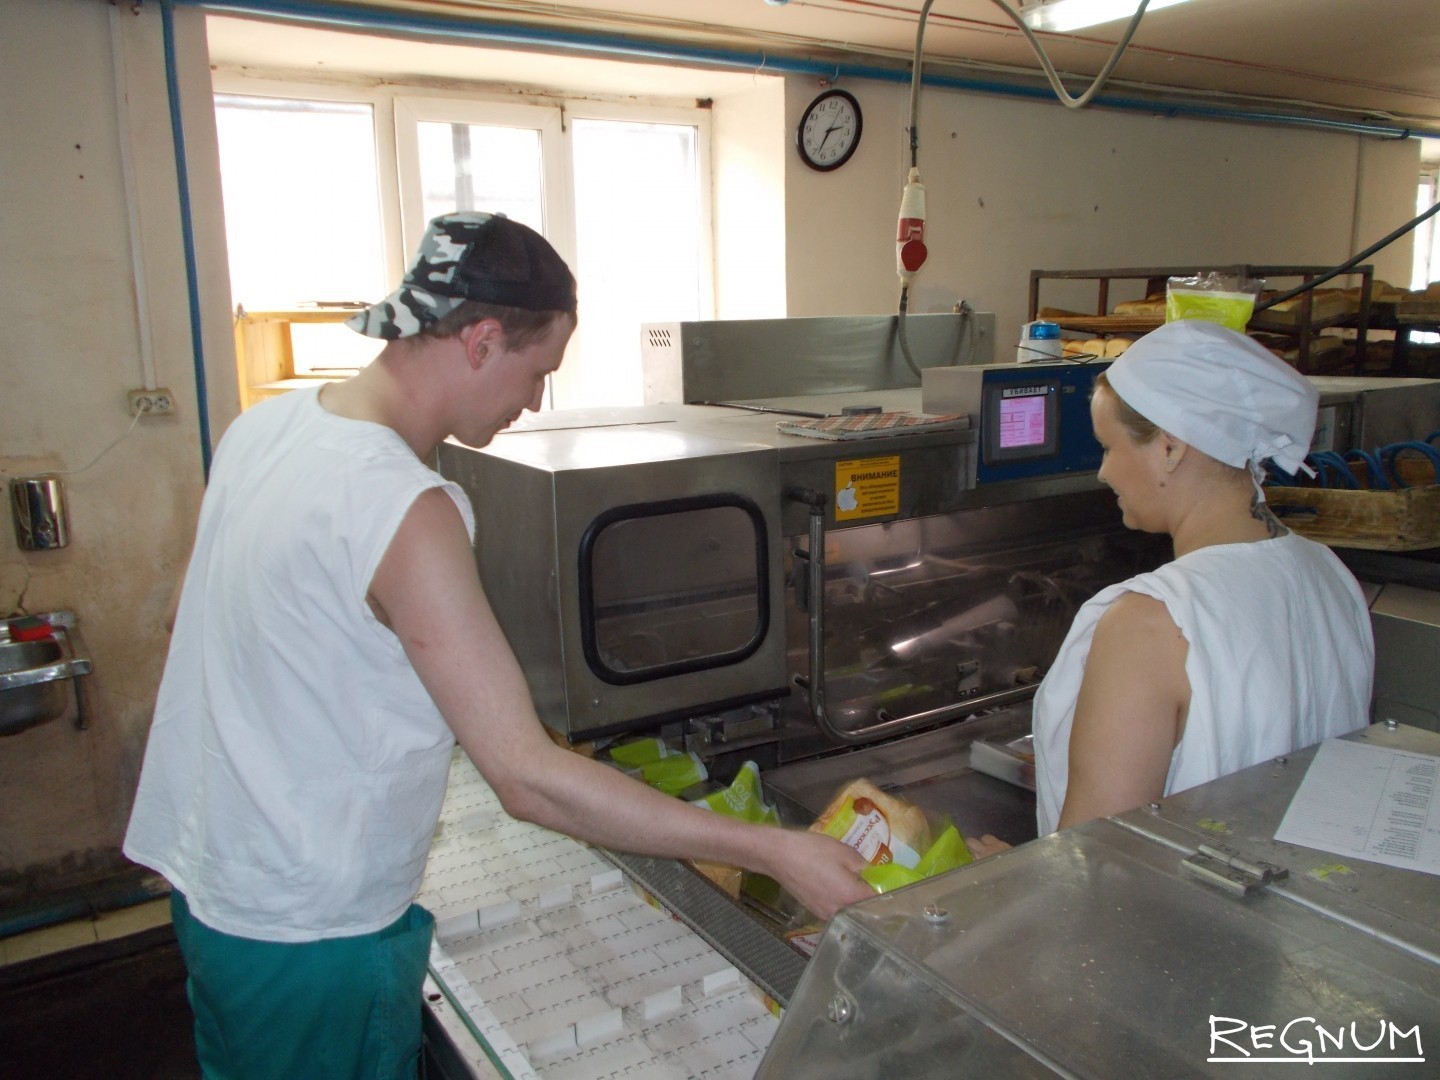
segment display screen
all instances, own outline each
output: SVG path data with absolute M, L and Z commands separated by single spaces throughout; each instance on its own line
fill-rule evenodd
M 1007 391 L 1000 401 L 999 448 L 1003 450 L 1045 445 L 1046 439 L 1046 398 L 1044 389 L 1013 396 L 1016 391 Z

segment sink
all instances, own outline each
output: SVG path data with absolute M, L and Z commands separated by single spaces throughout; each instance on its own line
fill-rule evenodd
M 72 680 L 91 671 L 91 661 L 75 626 L 75 616 L 69 612 L 55 612 L 42 615 L 0 621 L 0 735 L 14 734 L 63 715 L 69 707 L 70 692 L 74 692 L 78 710 L 79 693 Z

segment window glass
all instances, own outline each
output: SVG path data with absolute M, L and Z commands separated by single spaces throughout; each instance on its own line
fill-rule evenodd
M 372 108 L 369 104 L 230 95 L 215 95 L 232 301 L 250 312 L 287 311 L 319 304 L 371 302 L 386 294 Z M 290 334 L 296 375 L 357 368 L 371 361 L 382 344 L 336 324 L 294 325 Z
M 719 505 L 668 513 L 622 517 L 606 525 L 595 537 L 584 573 L 591 591 L 591 626 L 600 675 L 662 674 L 676 665 L 714 666 L 717 661 L 730 662 L 753 648 L 763 634 L 765 572 L 759 553 L 757 516 L 737 505 Z
M 545 233 L 540 131 L 533 129 L 422 121 L 417 124 L 417 138 L 424 216 L 424 220 L 456 210 L 476 210 L 501 213 Z
M 386 294 L 372 112 L 368 104 L 217 95 L 215 99 L 233 300 L 251 310 L 287 310 L 305 302 L 372 301 Z
M 1435 226 L 1436 217 L 1431 217 L 1417 226 L 1414 232 L 1413 252 L 1414 258 L 1411 289 L 1423 291 L 1432 280 L 1440 280 L 1440 230 Z M 1440 195 L 1440 187 L 1437 183 L 1437 169 L 1433 166 L 1422 172 L 1418 189 L 1416 211 L 1417 215 L 1422 214 L 1433 206 Z
M 1440 228 L 1435 227 L 1438 214 L 1421 223 L 1414 231 L 1414 263 L 1411 288 L 1416 291 L 1425 290 L 1432 281 L 1440 280 Z M 1440 170 L 1432 165 L 1422 172 L 1417 198 L 1417 216 L 1432 207 L 1440 196 Z M 1407 337 L 1411 343 L 1431 345 L 1440 343 L 1440 333 L 1412 329 Z
M 640 329 L 644 323 L 702 319 L 709 315 L 708 179 L 704 176 L 703 115 L 691 122 L 689 110 L 583 102 L 568 113 L 549 105 L 375 93 L 370 100 L 311 100 L 303 87 L 278 83 L 268 93 L 220 93 L 215 96 L 234 302 L 252 312 L 287 311 L 320 303 L 369 303 L 389 293 L 430 218 L 459 208 L 500 212 L 545 234 L 577 274 L 580 300 L 580 325 L 546 394 L 547 408 L 571 408 L 643 404 Z M 332 375 L 367 364 L 380 346 L 335 324 L 291 324 L 295 374 Z M 394 144 L 394 160 L 377 161 L 377 147 Z

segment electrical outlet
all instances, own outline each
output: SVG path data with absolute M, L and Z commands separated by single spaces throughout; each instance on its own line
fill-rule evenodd
M 129 390 L 128 397 L 130 412 L 136 416 L 145 416 L 172 415 L 174 411 L 174 398 L 170 391 L 164 388 Z

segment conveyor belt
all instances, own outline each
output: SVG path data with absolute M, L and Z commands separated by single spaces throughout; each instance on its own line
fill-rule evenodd
M 468 760 L 457 753 L 419 901 L 437 917 L 437 933 L 430 972 L 503 1076 L 590 1080 L 602 1076 L 739 1080 L 753 1076 L 778 1024 L 757 991 L 730 961 L 687 926 L 627 887 L 621 870 L 576 840 L 510 818 Z
M 607 857 L 623 868 L 630 877 L 662 901 L 668 909 L 740 968 L 754 983 L 782 1007 L 787 1006 L 806 965 L 806 958 L 783 940 L 765 929 L 763 924 L 678 861 L 607 852 Z

